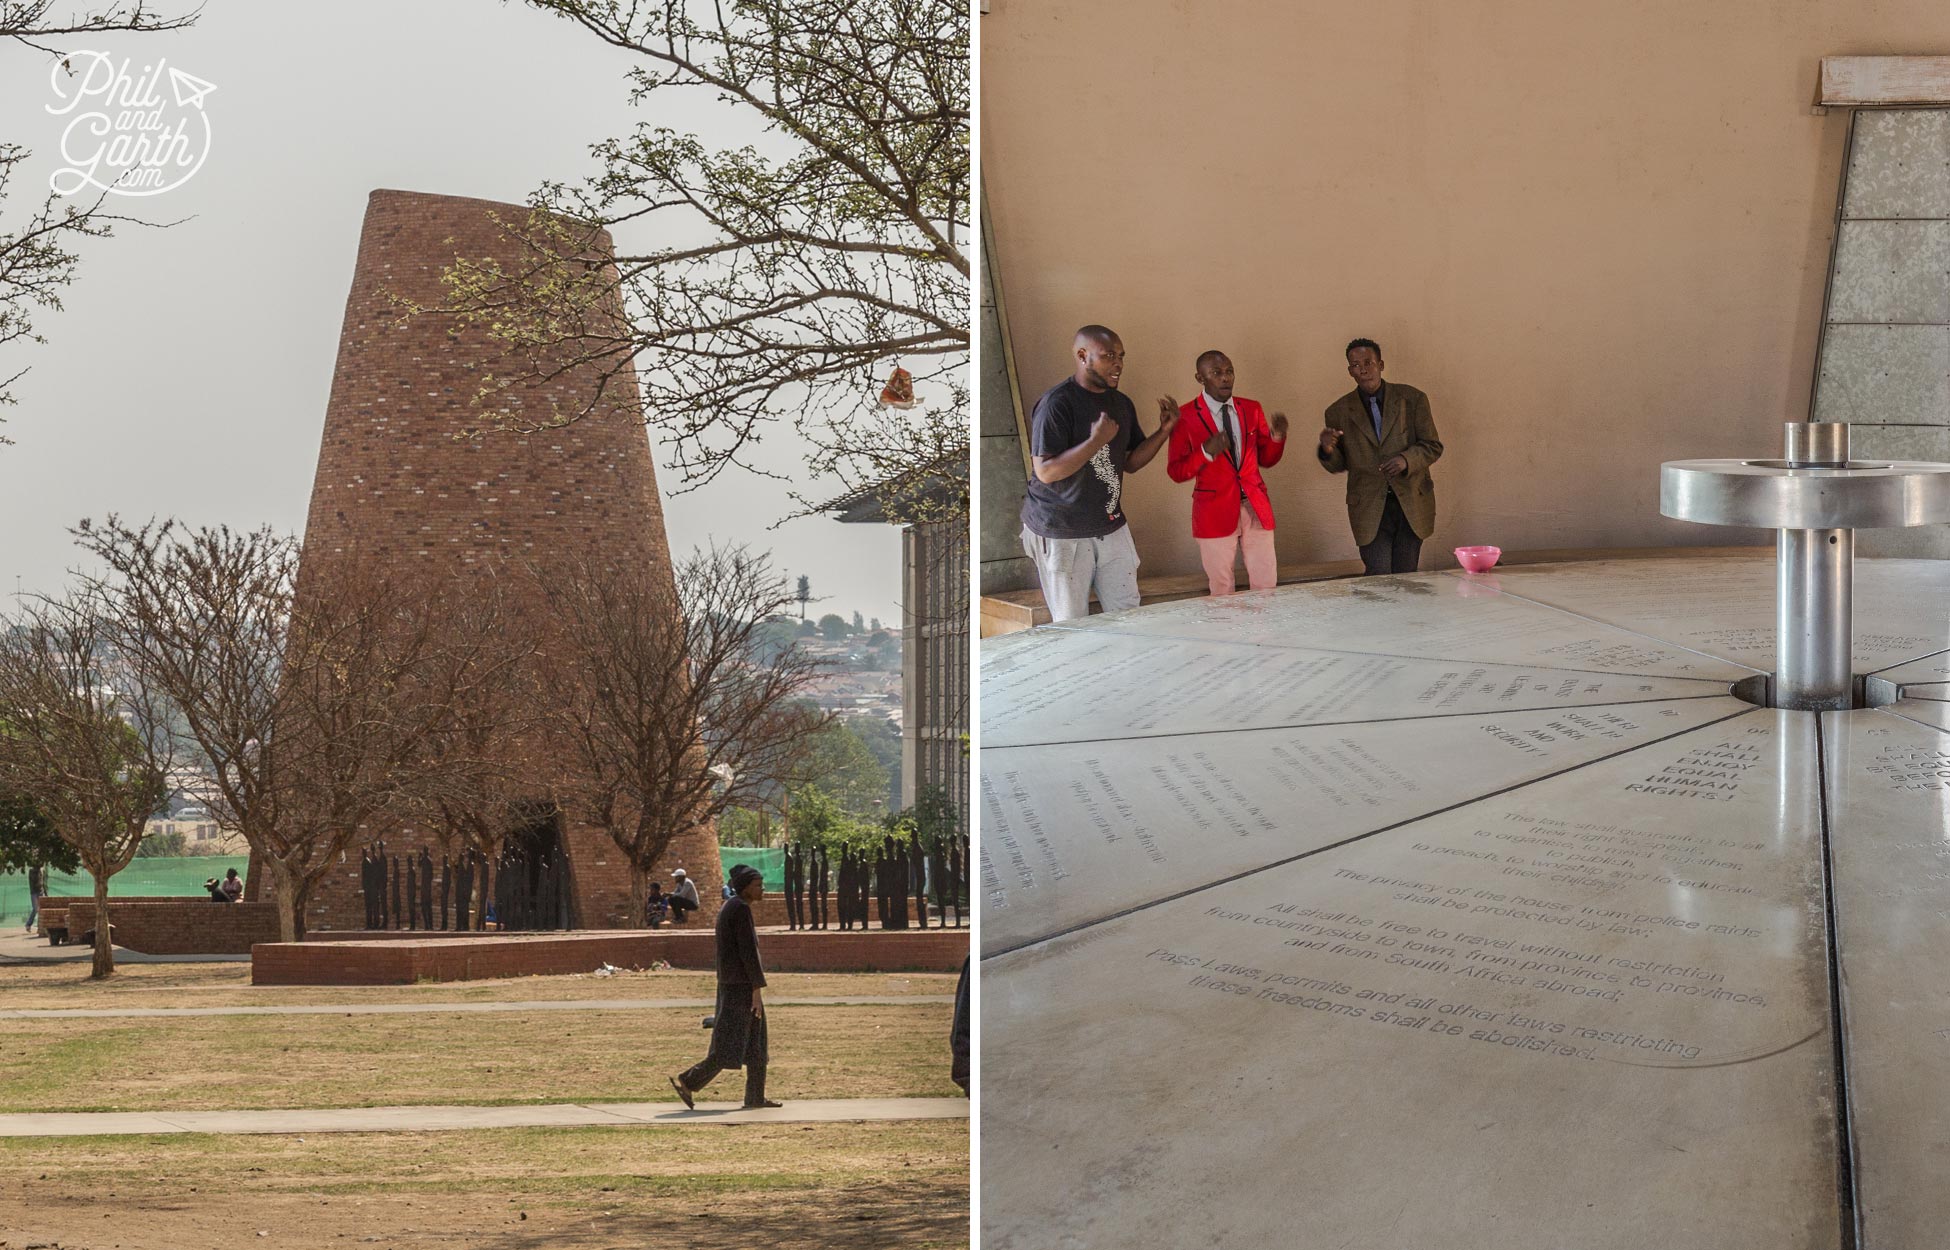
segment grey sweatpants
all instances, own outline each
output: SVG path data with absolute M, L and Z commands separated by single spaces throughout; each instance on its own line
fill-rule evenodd
M 1138 558 L 1128 524 L 1101 538 L 1064 539 L 1043 537 L 1024 527 L 1020 536 L 1026 553 L 1036 565 L 1043 594 L 1053 622 L 1087 617 L 1093 583 L 1102 609 L 1107 612 L 1126 610 L 1140 605 L 1137 581 Z

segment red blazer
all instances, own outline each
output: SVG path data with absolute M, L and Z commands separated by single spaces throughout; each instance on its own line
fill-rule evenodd
M 1274 529 L 1274 515 L 1259 469 L 1278 463 L 1287 444 L 1274 441 L 1263 408 L 1255 401 L 1235 396 L 1231 402 L 1242 433 L 1241 461 L 1237 470 L 1224 452 L 1208 462 L 1201 447 L 1218 430 L 1217 415 L 1209 410 L 1202 393 L 1191 403 L 1180 406 L 1180 419 L 1170 442 L 1168 476 L 1179 482 L 1196 479 L 1193 495 L 1193 533 L 1195 538 L 1224 538 L 1238 530 L 1242 500 L 1250 503 L 1263 529 Z

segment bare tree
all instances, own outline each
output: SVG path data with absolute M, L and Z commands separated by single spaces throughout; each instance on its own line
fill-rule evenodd
M 134 858 L 147 822 L 167 800 L 179 753 L 167 702 L 117 650 L 99 596 L 84 590 L 60 599 L 39 599 L 0 635 L 0 787 L 31 799 L 78 856 L 94 881 L 95 929 L 92 977 L 103 978 L 114 973 L 108 900 L 108 881 Z
M 798 697 L 820 667 L 803 649 L 762 646 L 764 620 L 794 600 L 766 556 L 735 547 L 695 553 L 671 576 L 659 570 L 585 563 L 554 573 L 540 586 L 552 623 L 543 672 L 556 691 L 551 740 L 566 758 L 559 798 L 568 810 L 606 831 L 632 865 L 634 905 L 640 916 L 648 874 L 677 835 L 713 826 L 727 807 L 749 806 L 795 773 L 809 742 L 830 717 Z
M 303 935 L 305 907 L 314 888 L 369 831 L 371 821 L 402 817 L 411 807 L 416 766 L 424 760 L 443 713 L 422 700 L 439 645 L 441 626 L 426 579 L 382 568 L 350 551 L 306 566 L 293 605 L 270 743 L 273 753 L 262 766 L 267 783 L 276 793 L 278 818 L 255 846 L 281 911 L 281 937 L 292 941 Z
M 373 573 L 356 559 L 331 559 L 309 573 L 305 596 L 294 595 L 301 552 L 296 541 L 269 531 L 190 530 L 171 520 L 132 526 L 113 518 L 76 529 L 77 541 L 107 566 L 96 583 L 121 650 L 172 701 L 214 780 L 212 809 L 222 827 L 241 833 L 260 857 L 288 939 L 302 932 L 310 891 L 375 816 L 432 827 L 443 844 L 493 851 L 506 827 L 522 752 L 537 730 L 531 714 L 533 635 L 501 569 L 394 576 Z
M 656 107 L 659 116 L 592 149 L 603 170 L 579 187 L 545 184 L 528 219 L 504 223 L 519 245 L 517 262 L 463 261 L 449 273 L 450 307 L 508 348 L 481 390 L 489 425 L 524 431 L 577 421 L 634 390 L 633 362 L 640 362 L 644 418 L 671 437 L 673 463 L 686 487 L 707 482 L 732 463 L 753 467 L 748 455 L 772 421 L 790 420 L 811 445 L 810 471 L 856 489 L 938 461 L 966 467 L 968 450 L 969 8 L 965 0 L 677 0 L 529 0 L 635 57 L 633 102 Z M 664 119 L 701 104 L 757 124 L 761 141 L 723 150 L 664 127 Z M 540 413 L 513 407 L 511 386 L 553 382 L 594 363 L 603 382 Z M 609 259 L 595 245 L 595 229 L 651 222 L 662 246 Z M 915 402 L 872 403 L 896 363 L 911 371 Z
M 263 530 L 240 534 L 223 527 L 191 531 L 169 521 L 133 527 L 113 518 L 76 530 L 78 541 L 108 566 L 94 591 L 110 607 L 108 632 L 134 672 L 171 700 L 213 781 L 212 808 L 221 826 L 242 833 L 252 848 L 278 908 L 282 940 L 301 937 L 310 893 L 380 813 L 407 811 L 450 710 L 432 699 L 444 673 L 441 646 L 446 621 L 462 613 L 459 594 L 437 578 L 384 573 L 352 553 L 307 566 L 303 596 L 296 594 L 300 550 L 294 540 Z
M 444 850 L 495 855 L 516 818 L 518 805 L 533 798 L 532 767 L 529 762 L 546 727 L 538 709 L 536 627 L 518 591 L 529 583 L 525 574 L 494 563 L 474 566 L 430 589 L 429 609 L 440 627 L 410 697 L 420 702 L 433 719 L 419 739 L 421 754 L 412 764 L 403 811 L 412 822 L 431 829 Z
M 168 696 L 212 781 L 209 806 L 220 827 L 241 834 L 255 850 L 264 847 L 280 820 L 280 795 L 268 776 L 280 744 L 272 729 L 278 714 L 280 679 L 299 553 L 297 541 L 265 528 L 245 533 L 222 527 L 191 530 L 171 520 L 132 527 L 111 514 L 104 523 L 85 522 L 73 532 L 78 544 L 106 566 L 91 586 L 107 608 L 107 627 L 123 656 L 151 686 Z
M 115 223 L 156 224 L 104 212 L 105 194 L 89 204 L 65 203 L 51 192 L 18 227 L 0 228 L 0 349 L 19 342 L 44 343 L 33 322 L 36 310 L 59 312 L 61 291 L 73 283 L 80 258 L 69 247 L 83 237 L 109 237 Z M 115 32 L 148 33 L 181 29 L 192 25 L 199 15 L 165 17 L 141 2 L 71 8 L 46 0 L 0 0 L 0 48 L 10 41 L 58 60 L 63 54 L 55 45 L 68 37 Z M 31 153 L 19 144 L 0 141 L 0 211 L 8 194 L 13 177 Z M 10 374 L 0 373 L 0 407 L 14 403 L 11 388 L 27 371 L 23 368 Z
M 187 28 L 195 23 L 200 11 L 177 17 L 164 16 L 142 0 L 131 3 L 74 6 L 50 0 L 0 0 L 0 40 L 10 40 L 57 57 L 63 52 L 52 44 L 72 36 L 118 32 L 155 32 Z

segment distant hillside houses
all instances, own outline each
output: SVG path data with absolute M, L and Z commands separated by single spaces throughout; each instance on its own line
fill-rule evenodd
M 833 639 L 819 634 L 802 634 L 794 640 L 797 646 L 825 663 L 825 671 L 808 687 L 806 695 L 822 708 L 847 717 L 866 715 L 887 718 L 898 727 L 902 721 L 902 691 L 901 630 L 881 627 Z
M 241 834 L 222 830 L 212 810 L 215 783 L 207 775 L 191 772 L 173 774 L 169 781 L 173 792 L 164 810 L 149 820 L 144 829 L 144 840 L 161 838 L 169 844 L 165 849 L 172 854 L 203 855 L 236 855 L 248 853 L 248 846 Z

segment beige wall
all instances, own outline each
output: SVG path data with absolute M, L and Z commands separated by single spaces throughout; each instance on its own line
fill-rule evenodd
M 1568 0 L 1377 0 L 1359 5 L 1319 0 L 994 0 L 981 28 L 984 175 L 1026 403 L 1068 372 L 1068 337 L 1077 325 L 1100 320 L 1123 334 L 1129 357 L 1123 384 L 1150 429 L 1160 393 L 1191 399 L 1193 358 L 1208 346 L 1226 349 L 1239 369 L 1238 391 L 1294 418 L 1297 454 L 1269 473 L 1285 562 L 1353 556 L 1340 491 L 1306 451 L 1325 405 L 1350 388 L 1340 350 L 1361 334 L 1383 343 L 1390 378 L 1426 389 L 1448 451 L 1434 469 L 1441 516 L 1424 567 L 1453 564 L 1451 546 L 1697 545 L 1764 538 L 1659 518 L 1658 462 L 1671 458 L 1774 455 L 1784 419 L 1806 419 L 1848 113 L 1812 111 L 1819 56 L 1950 51 L 1950 7 L 1939 0 L 1573 3 Z M 1148 573 L 1197 571 L 1186 486 L 1169 482 L 1160 460 L 1128 483 L 1128 508 Z

